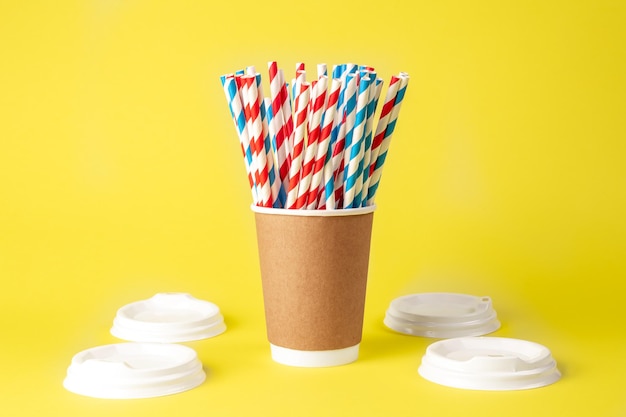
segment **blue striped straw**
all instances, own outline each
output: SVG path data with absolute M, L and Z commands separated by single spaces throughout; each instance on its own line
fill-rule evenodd
M 362 206 L 365 206 L 367 202 L 367 192 L 369 185 L 369 168 L 371 161 L 371 148 L 373 136 L 373 125 L 374 117 L 383 85 L 383 80 L 379 78 L 376 78 L 374 83 L 370 83 L 370 100 L 367 109 L 367 118 L 365 132 L 362 180 L 363 184 L 362 199 Z
M 347 170 L 349 159 L 349 154 L 348 152 L 352 144 L 353 132 L 356 116 L 357 94 L 357 77 L 353 74 L 347 74 L 346 78 L 345 99 L 345 104 L 344 108 L 345 114 L 345 143 L 344 162 L 344 166 Z
M 345 64 L 345 72 L 348 74 L 355 74 L 358 72 L 358 68 L 359 68 L 357 64 L 350 63 L 346 63 L 348 64 Z
M 352 74 L 347 74 L 346 81 L 345 96 L 344 98 L 345 102 L 343 110 L 345 111 L 346 115 L 346 149 L 349 149 L 352 142 L 352 129 L 353 129 L 356 116 L 357 82 L 357 78 Z
M 247 130 L 245 117 L 242 103 L 240 99 L 235 79 L 231 76 L 224 75 L 220 77 L 221 82 L 224 89 L 230 112 L 236 127 L 242 150 L 244 154 L 244 160 L 247 174 L 251 179 L 253 183 L 251 187 L 251 191 L 254 204 L 257 204 L 258 198 L 254 175 L 254 160 L 250 146 L 249 136 Z
M 342 81 L 342 85 L 338 99 L 337 107 L 337 111 L 335 115 L 335 119 L 333 128 L 331 132 L 331 143 L 336 142 L 342 122 L 345 111 L 346 101 L 346 95 L 347 77 L 348 73 L 347 68 L 347 64 L 338 64 L 333 71 L 337 73 L 333 75 L 334 78 L 338 78 Z
M 276 131 L 277 133 L 276 123 L 276 119 L 273 118 L 272 102 L 270 97 L 264 99 L 262 108 L 268 116 L 268 133 L 274 159 L 274 166 L 278 166 L 277 160 L 274 158 L 277 154 Z M 286 194 L 285 185 L 284 183 L 280 185 L 278 194 L 278 198 L 273 207 L 283 208 L 286 202 Z M 273 168 L 270 176 L 274 174 Z M 267 138 L 266 140 L 266 149 L 267 147 Z
M 369 91 L 370 81 L 369 77 L 364 77 L 360 79 L 358 89 L 358 98 L 355 109 L 355 120 L 353 128 L 346 135 L 346 150 L 347 162 L 345 162 L 344 183 L 344 208 L 352 208 L 361 206 L 361 196 L 362 182 L 364 142 L 364 138 L 369 100 Z
M 407 74 L 401 72 L 400 77 L 400 84 L 394 103 L 394 107 L 388 120 L 378 156 L 375 163 L 374 171 L 371 175 L 367 198 L 367 205 L 370 205 L 374 203 L 374 198 L 379 185 L 383 167 L 387 154 L 389 148 L 390 140 L 394 131 L 401 106 L 408 84 L 409 78 Z

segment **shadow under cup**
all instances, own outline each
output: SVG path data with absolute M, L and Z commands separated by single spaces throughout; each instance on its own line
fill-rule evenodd
M 313 367 L 334 366 L 352 362 L 357 359 L 362 333 L 364 310 L 374 206 L 352 209 L 324 210 L 301 210 L 275 209 L 252 206 L 255 213 L 256 228 L 266 321 L 267 334 L 274 361 L 291 366 Z

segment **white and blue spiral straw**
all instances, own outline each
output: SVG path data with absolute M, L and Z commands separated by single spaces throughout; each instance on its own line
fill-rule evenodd
M 244 111 L 237 87 L 235 78 L 231 75 L 223 75 L 220 78 L 231 114 L 235 125 L 244 157 L 246 172 L 251 182 L 251 191 L 254 204 L 258 203 L 258 198 L 254 174 L 254 160 L 250 145 L 250 141 L 247 129 Z
M 376 77 L 375 82 L 370 82 L 370 92 L 369 101 L 367 109 L 367 116 L 365 132 L 364 147 L 362 178 L 362 185 L 361 204 L 364 208 L 367 204 L 367 194 L 369 186 L 369 167 L 371 163 L 371 149 L 373 137 L 373 133 L 374 117 L 382 89 L 383 85 L 383 80 Z
M 276 140 L 277 129 L 276 124 L 276 120 L 273 116 L 272 104 L 271 98 L 264 98 L 263 106 L 265 111 L 268 116 L 268 136 L 265 146 L 267 147 L 267 140 L 270 142 L 272 150 L 273 162 L 274 167 L 278 167 L 278 161 L 276 157 L 278 152 Z M 286 184 L 280 182 L 280 187 L 278 193 L 278 197 L 274 204 L 274 208 L 283 208 L 286 202 Z M 274 174 L 274 169 L 270 175 L 270 176 Z M 272 181 L 271 177 L 269 181 Z
M 260 73 L 253 73 L 257 87 L 263 136 L 264 149 L 266 156 L 268 171 L 268 176 L 270 183 L 271 192 L 273 199 L 273 203 L 272 204 L 274 208 L 281 208 L 282 206 L 280 195 L 283 190 L 282 182 L 279 175 L 277 173 L 277 167 L 278 167 L 271 144 L 268 123 L 268 112 L 265 106 L 265 98 L 263 93 L 261 75 Z M 250 73 L 254 72 L 254 67 L 252 66 L 247 68 Z
M 344 153 L 345 168 L 344 175 L 344 198 L 343 207 L 348 208 L 361 207 L 361 199 L 364 144 L 366 122 L 369 99 L 369 94 L 370 78 L 366 76 L 359 80 L 357 99 L 354 112 L 354 124 L 350 130 L 346 132 L 346 147 Z M 349 101 L 346 108 L 350 107 Z M 346 128 L 351 127 L 347 123 Z
M 400 85 L 386 126 L 384 130 L 385 131 L 378 155 L 375 162 L 374 170 L 371 174 L 367 197 L 367 205 L 372 205 L 374 202 L 375 195 L 380 182 L 382 171 L 389 147 L 391 138 L 393 134 L 404 96 L 408 85 L 409 77 L 407 73 L 399 73 L 400 81 Z

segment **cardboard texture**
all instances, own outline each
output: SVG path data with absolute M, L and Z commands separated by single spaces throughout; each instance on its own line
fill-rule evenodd
M 361 340 L 373 216 L 372 212 L 364 214 L 325 217 L 313 216 L 295 216 L 276 214 L 255 213 L 256 226 L 268 340 L 274 345 L 304 351 L 340 349 L 357 345 Z

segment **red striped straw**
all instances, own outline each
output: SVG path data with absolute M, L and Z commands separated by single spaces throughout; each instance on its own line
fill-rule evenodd
M 394 106 L 394 102 L 400 85 L 400 77 L 394 75 L 391 78 L 387 91 L 384 103 L 382 107 L 371 148 L 369 174 L 370 178 L 375 168 L 375 163 L 377 159 L 384 136 L 386 127 L 392 110 Z
M 311 183 L 321 129 L 320 125 L 326 99 L 327 81 L 327 77 L 321 77 L 311 88 L 312 92 L 309 102 L 311 117 L 309 121 L 308 139 L 302 168 L 297 200 L 296 205 L 296 209 L 306 208 L 308 203 L 309 189 Z
M 294 140 L 289 177 L 289 182 L 286 207 L 290 209 L 294 209 L 297 199 L 299 182 L 305 142 L 306 119 L 310 94 L 310 84 L 305 83 L 300 87 L 301 92 L 296 98 L 294 112 L 296 119 L 294 134 Z
M 307 139 L 310 135 L 311 127 L 314 109 L 314 102 L 316 101 L 318 93 L 317 86 L 318 80 L 314 80 L 309 84 L 311 84 L 310 91 L 311 91 L 309 101 L 309 106 L 307 116 Z M 307 141 L 308 144 L 308 138 Z
M 317 200 L 315 201 L 314 206 L 313 208 L 307 207 L 307 209 L 318 209 L 322 210 L 326 208 L 326 199 L 324 191 L 325 191 L 323 187 L 325 183 L 324 176 L 324 170 L 322 170 L 320 175 L 321 179 L 321 185 L 318 190 L 317 196 Z
M 239 117 L 244 111 L 238 89 L 236 86 L 237 82 L 231 73 L 224 78 L 224 90 L 226 98 L 231 108 L 233 115 L 233 120 L 237 131 L 244 160 L 245 166 L 254 204 L 256 204 L 258 198 L 252 172 L 253 172 L 253 166 L 252 161 L 249 161 L 247 157 L 247 152 L 250 146 L 250 142 L 247 130 L 245 125 L 239 126 Z M 231 94 L 231 91 L 237 91 L 237 94 Z M 232 90 L 231 89 L 232 84 L 236 84 Z
M 270 138 L 271 142 L 272 138 L 276 138 L 278 126 L 277 120 L 273 117 L 269 119 L 268 126 Z M 264 106 L 267 110 L 265 111 L 269 111 L 270 110 L 272 105 L 271 98 L 266 97 L 264 100 Z M 275 158 L 275 163 L 278 164 L 277 159 L 277 153 L 275 150 L 273 153 L 274 160 Z M 273 147 L 275 145 L 275 141 L 274 143 Z
M 287 86 L 285 82 L 283 70 L 279 69 L 278 74 L 280 85 L 280 93 L 281 107 L 283 114 L 283 116 L 285 135 L 288 165 L 290 165 L 292 149 L 291 145 L 293 141 L 292 135 L 294 130 L 291 103 Z
M 274 166 L 275 164 L 274 153 L 271 147 L 269 133 L 267 109 L 264 108 L 264 95 L 261 80 L 261 74 L 254 72 L 256 73 L 250 74 L 255 76 L 255 83 L 257 90 L 257 101 L 259 108 L 263 107 L 261 114 L 263 146 L 266 156 L 266 160 L 269 176 L 272 200 L 272 204 L 276 204 L 282 185 L 282 180 L 278 174 Z M 254 71 L 254 66 L 250 68 Z
M 296 73 L 296 77 L 292 79 L 292 85 L 294 89 L 294 97 L 297 97 L 301 92 L 302 86 L 306 81 L 306 71 L 304 70 L 297 70 Z
M 318 195 L 320 191 L 320 187 L 323 186 L 323 180 L 326 165 L 330 166 L 330 170 L 329 174 L 332 175 L 332 168 L 331 163 L 325 164 L 330 143 L 330 136 L 337 107 L 337 103 L 342 83 L 339 79 L 333 79 L 325 108 L 323 119 L 323 123 L 320 130 L 320 134 L 312 177 L 311 184 L 309 188 L 309 195 L 307 201 L 307 209 L 313 209 L 317 208 L 318 202 Z
M 342 158 L 339 163 L 338 171 L 337 172 L 342 174 L 338 177 L 343 178 L 340 180 L 336 180 L 334 196 L 335 200 L 335 207 L 339 209 L 339 208 L 343 208 L 343 203 L 344 199 L 343 190 L 344 163 L 344 159 Z
M 281 186 L 281 182 L 279 178 L 276 178 L 274 171 L 274 160 L 273 153 L 268 145 L 265 141 L 269 134 L 268 121 L 268 116 L 264 108 L 264 97 L 261 80 L 261 74 L 257 73 L 254 65 L 246 66 L 246 75 L 255 77 L 255 84 L 257 92 L 257 96 L 256 101 L 258 101 L 261 118 L 263 146 L 266 156 L 267 169 L 269 174 L 270 186 L 273 204 L 277 200 L 279 191 Z
M 273 207 L 272 191 L 270 185 L 266 154 L 264 144 L 263 129 L 260 112 L 260 104 L 258 100 L 258 91 L 256 85 L 256 77 L 253 75 L 246 75 L 241 77 L 244 87 L 243 92 L 245 116 L 248 123 L 250 136 L 251 147 L 256 160 L 256 174 L 259 196 L 259 205 L 266 207 Z
M 237 87 L 237 95 L 241 104 L 244 115 L 248 142 L 247 143 L 251 158 L 251 164 L 250 162 L 251 171 L 254 181 L 256 198 L 254 201 L 256 205 L 261 205 L 261 201 L 260 178 L 258 168 L 258 163 L 255 148 L 255 144 L 252 135 L 252 130 L 247 90 L 248 90 L 246 83 L 243 79 L 241 74 L 235 74 L 235 80 Z
M 378 147 L 378 151 L 376 155 L 376 159 L 372 159 L 372 163 L 370 165 L 370 189 L 374 187 L 373 192 L 375 195 L 376 187 L 377 189 L 381 177 L 384 159 L 388 151 L 395 126 L 401 108 L 402 102 L 409 80 L 408 74 L 404 73 L 399 74 L 400 81 L 395 84 L 399 84 L 396 96 L 394 98 L 394 103 L 389 115 L 388 119 L 383 130 L 383 136 L 382 141 Z M 368 200 L 367 204 L 370 205 L 374 203 L 374 196 L 372 192 L 368 191 Z
M 275 127 L 276 149 L 276 157 L 279 175 L 284 188 L 288 181 L 289 167 L 287 138 L 286 134 L 287 130 L 283 116 L 283 107 L 284 103 L 281 92 L 282 86 L 276 61 L 268 63 L 270 82 L 270 92 L 273 121 Z
M 335 200 L 334 208 L 342 208 L 343 194 L 344 170 L 344 158 L 343 156 L 345 148 L 346 120 L 346 115 L 344 113 L 335 144 L 331 160 L 334 180 L 334 192 L 333 196 Z M 333 208 L 327 203 L 326 209 Z M 327 194 L 326 198 L 329 199 L 329 195 Z

